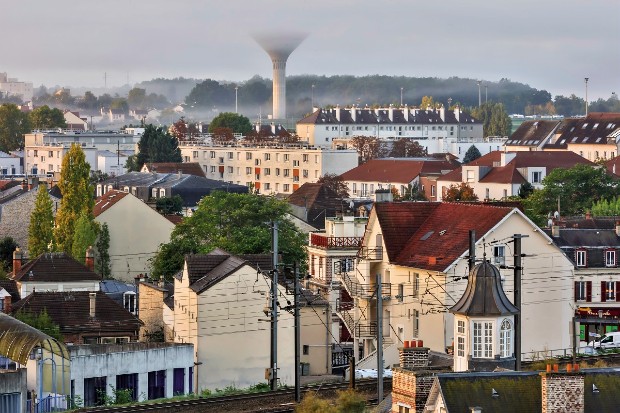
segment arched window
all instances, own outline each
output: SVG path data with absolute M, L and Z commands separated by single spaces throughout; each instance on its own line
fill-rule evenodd
M 512 357 L 512 323 L 507 319 L 502 321 L 500 328 L 500 357 L 504 358 L 505 357 Z

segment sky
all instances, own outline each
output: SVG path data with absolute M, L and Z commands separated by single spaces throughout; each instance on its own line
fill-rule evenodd
M 271 78 L 271 61 L 251 36 L 258 32 L 285 33 L 302 32 L 309 34 L 288 60 L 287 75 L 387 75 L 448 78 L 453 76 L 493 82 L 505 78 L 549 91 L 553 95 L 586 97 L 584 77 L 588 77 L 588 100 L 607 99 L 613 92 L 620 93 L 620 0 L 455 0 L 433 1 L 395 0 L 316 0 L 303 2 L 294 0 L 53 0 L 5 0 L 0 28 L 0 71 L 37 86 L 103 87 L 106 77 L 108 86 L 119 86 L 159 77 L 169 78 L 182 77 L 235 81 L 244 81 L 255 75 Z

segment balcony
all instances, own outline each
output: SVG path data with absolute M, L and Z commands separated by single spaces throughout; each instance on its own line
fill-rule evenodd
M 370 247 L 361 246 L 358 251 L 358 258 L 370 261 L 379 261 L 383 260 L 383 248 L 379 247 L 369 248 Z
M 346 249 L 357 250 L 361 243 L 363 237 L 333 237 L 320 233 L 310 233 L 310 246 L 327 249 Z

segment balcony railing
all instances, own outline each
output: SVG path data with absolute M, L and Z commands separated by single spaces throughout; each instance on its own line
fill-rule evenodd
M 362 237 L 337 237 L 327 236 L 323 234 L 315 233 L 311 233 L 310 240 L 310 245 L 321 248 L 330 249 L 358 249 L 362 241 Z
M 366 260 L 377 261 L 381 261 L 383 258 L 383 247 L 379 247 L 371 248 L 363 246 L 358 249 L 358 257 Z

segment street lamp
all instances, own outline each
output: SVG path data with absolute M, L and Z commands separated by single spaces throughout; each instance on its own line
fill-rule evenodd
M 585 114 L 587 117 L 588 113 L 588 84 L 589 78 L 587 77 L 585 77 Z
M 488 86 L 489 85 L 485 84 L 485 104 L 487 103 L 488 99 Z
M 235 113 L 239 114 L 238 113 L 238 88 L 236 85 L 235 90 Z
M 448 109 L 450 109 L 452 101 L 452 99 L 450 96 L 448 99 Z
M 402 108 L 403 104 L 403 87 L 401 87 L 400 90 L 400 105 Z
M 313 83 L 311 86 L 311 99 L 312 111 L 314 111 L 314 90 L 315 86 Z
M 477 81 L 477 83 L 479 91 L 479 106 L 481 106 L 481 83 L 482 83 L 481 81 Z

